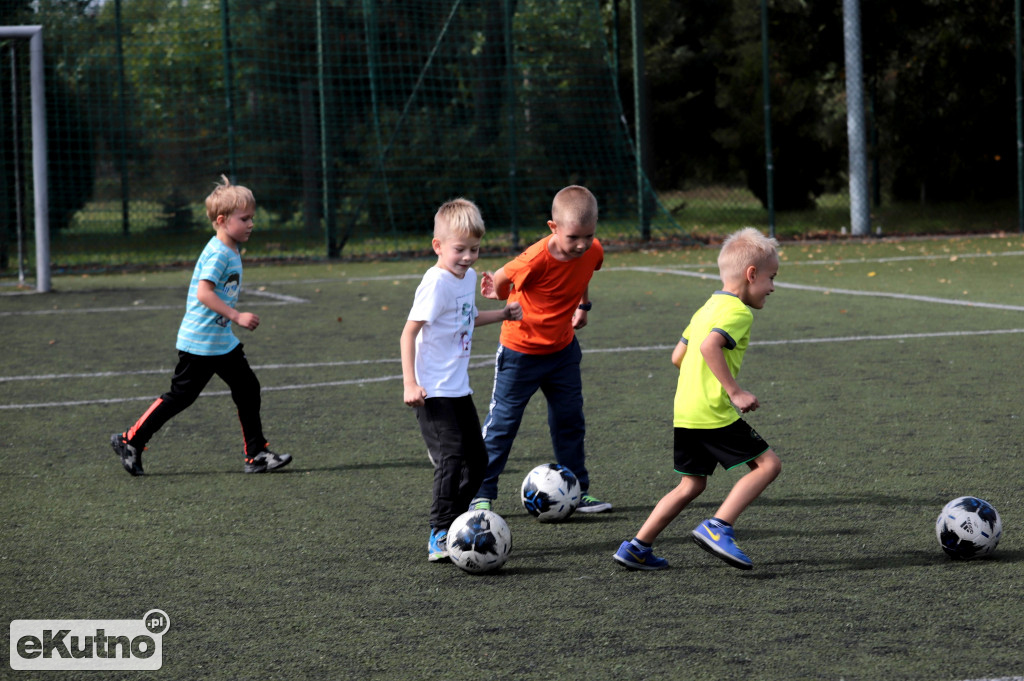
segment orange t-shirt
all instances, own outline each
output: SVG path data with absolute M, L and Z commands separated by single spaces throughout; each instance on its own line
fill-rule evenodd
M 603 262 L 603 249 L 596 237 L 591 247 L 579 258 L 569 261 L 559 261 L 550 254 L 548 247 L 549 235 L 529 247 L 513 260 L 503 266 L 503 273 L 513 282 L 508 302 L 519 302 L 523 311 L 523 320 L 503 322 L 500 338 L 501 344 L 513 350 L 528 354 L 550 354 L 565 348 L 574 338 L 572 318 L 595 271 L 600 269 Z

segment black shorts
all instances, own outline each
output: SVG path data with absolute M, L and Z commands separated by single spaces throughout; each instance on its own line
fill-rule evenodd
M 711 476 L 719 463 L 726 471 L 751 461 L 770 449 L 769 445 L 757 432 L 741 419 L 727 426 L 714 429 L 693 429 L 677 427 L 674 430 L 674 468 L 676 472 L 685 475 Z

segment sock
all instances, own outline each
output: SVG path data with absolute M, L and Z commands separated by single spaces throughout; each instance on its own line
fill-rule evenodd
M 710 520 L 715 523 L 722 527 L 731 527 L 733 526 L 729 523 L 716 517 L 714 517 Z
M 651 548 L 652 544 L 644 542 L 635 537 L 631 541 L 632 545 L 633 544 L 638 548 L 646 550 Z

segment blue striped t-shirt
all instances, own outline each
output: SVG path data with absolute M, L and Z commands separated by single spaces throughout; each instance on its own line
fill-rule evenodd
M 197 261 L 189 287 L 185 314 L 179 329 L 176 346 L 178 350 L 197 355 L 208 356 L 225 355 L 240 343 L 231 330 L 231 322 L 201 303 L 197 296 L 199 281 L 204 280 L 213 282 L 216 295 L 230 307 L 235 308 L 242 279 L 242 262 L 239 254 L 224 244 L 215 235 L 208 243 Z

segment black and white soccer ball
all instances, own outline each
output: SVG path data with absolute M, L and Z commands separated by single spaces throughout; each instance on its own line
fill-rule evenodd
M 448 529 L 447 540 L 447 548 L 450 559 L 464 571 L 476 574 L 491 572 L 505 564 L 512 550 L 511 532 L 505 520 L 499 514 L 486 510 L 470 510 L 457 517 Z
M 553 522 L 566 519 L 575 511 L 581 499 L 581 488 L 577 478 L 567 467 L 557 464 L 550 463 L 537 466 L 526 475 L 521 486 L 521 501 L 525 510 L 542 522 Z
M 1002 528 L 1000 516 L 994 507 L 986 501 L 972 496 L 964 496 L 952 500 L 943 508 L 936 521 L 936 534 L 940 545 L 944 552 L 952 558 L 966 560 L 990 555 L 996 548 L 1001 538 Z

